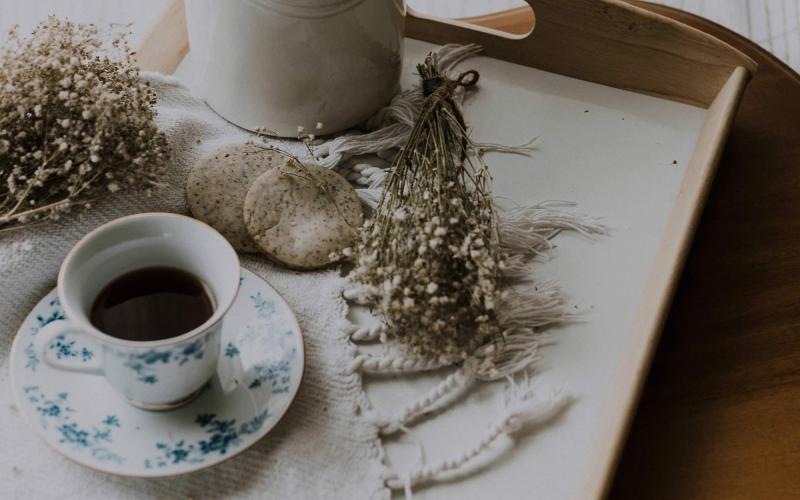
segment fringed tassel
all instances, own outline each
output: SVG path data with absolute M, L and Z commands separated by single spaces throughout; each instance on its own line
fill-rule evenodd
M 532 145 L 536 142 L 536 137 L 527 143 L 517 146 L 513 146 L 496 143 L 476 143 L 475 148 L 482 153 L 491 152 L 529 156 L 537 149 Z
M 324 167 L 332 168 L 341 162 L 354 156 L 374 153 L 381 150 L 398 148 L 407 142 L 411 127 L 401 123 L 396 123 L 366 134 L 341 136 L 316 147 L 315 151 L 317 162 Z M 394 104 L 396 99 L 402 99 L 402 94 L 398 94 L 392 102 Z
M 571 399 L 558 393 L 551 394 L 544 398 L 538 398 L 531 384 L 527 380 L 518 385 L 511 380 L 507 390 L 504 410 L 500 416 L 484 435 L 471 447 L 450 459 L 440 461 L 433 464 L 420 466 L 406 474 L 389 474 L 385 480 L 386 486 L 392 489 L 405 491 L 411 494 L 411 487 L 442 479 L 460 476 L 474 470 L 474 465 L 485 466 L 488 461 L 481 458 L 492 453 L 492 446 L 503 437 L 513 440 L 511 435 L 526 426 L 545 425 L 557 418 L 571 403 Z M 495 453 L 491 461 L 499 457 Z
M 374 189 L 383 186 L 383 185 L 388 174 L 386 169 L 369 164 L 361 163 L 350 166 L 350 173 L 346 176 L 351 182 Z
M 356 193 L 363 205 L 372 210 L 376 209 L 379 204 L 382 197 L 383 189 L 355 189 Z
M 539 358 L 539 349 L 545 343 L 550 341 L 551 336 L 538 332 L 531 328 L 508 329 L 504 334 L 502 340 L 486 344 L 477 349 L 473 357 L 468 360 L 466 364 L 474 375 L 476 379 L 484 381 L 494 381 L 511 376 L 519 372 L 529 369 Z
M 421 110 L 425 97 L 421 89 L 417 88 L 398 93 L 388 105 L 377 113 L 363 125 L 371 132 L 341 136 L 315 147 L 316 160 L 320 165 L 331 168 L 354 156 L 380 152 L 400 148 L 407 142 L 411 130 Z M 445 73 L 462 61 L 479 53 L 483 48 L 475 44 L 464 45 L 451 44 L 440 47 L 436 52 L 441 70 Z M 487 145 L 486 151 L 492 150 L 496 145 Z
M 509 254 L 534 257 L 552 250 L 552 237 L 559 232 L 565 230 L 572 230 L 587 236 L 603 234 L 608 230 L 598 219 L 583 214 L 567 212 L 557 207 L 575 206 L 572 202 L 546 202 L 538 205 L 523 207 L 518 207 L 507 210 L 499 210 L 497 215 L 498 221 L 498 232 L 502 249 Z
M 380 166 L 362 163 L 351 165 L 346 165 L 340 168 L 342 174 L 352 183 L 356 185 L 365 186 L 364 188 L 357 188 L 356 192 L 363 204 L 370 209 L 374 209 L 378 206 L 383 194 L 383 186 L 388 175 L 388 162 L 383 168 Z
M 461 62 L 480 53 L 483 49 L 479 44 L 468 44 L 464 45 L 456 44 L 446 44 L 436 51 L 441 71 L 445 73 L 450 71 Z
M 556 323 L 561 323 L 573 319 L 573 315 L 568 311 L 560 290 L 556 283 L 552 281 L 528 282 L 518 285 L 506 287 L 503 291 L 497 309 L 497 319 L 503 329 L 526 329 L 537 328 Z

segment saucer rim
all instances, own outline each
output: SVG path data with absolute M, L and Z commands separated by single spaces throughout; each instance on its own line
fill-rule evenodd
M 153 469 L 151 474 L 127 473 L 114 470 L 109 470 L 81 461 L 76 458 L 65 453 L 54 445 L 39 426 L 35 424 L 35 415 L 31 415 L 25 408 L 25 401 L 19 391 L 15 376 L 17 360 L 17 344 L 22 341 L 22 327 L 27 320 L 31 312 L 48 296 L 55 291 L 58 295 L 57 287 L 53 287 L 41 297 L 26 315 L 16 332 L 11 346 L 9 360 L 9 381 L 11 385 L 14 402 L 19 410 L 19 415 L 33 431 L 35 435 L 57 454 L 73 463 L 94 471 L 122 478 L 161 479 L 173 478 L 191 475 L 223 464 L 241 455 L 267 436 L 281 421 L 294 403 L 304 378 L 306 365 L 305 352 L 305 341 L 303 333 L 294 311 L 284 297 L 265 279 L 241 265 L 240 272 L 247 272 L 272 290 L 285 304 L 295 328 L 300 341 L 298 346 L 299 354 L 298 358 L 302 363 L 299 380 L 291 392 L 289 402 L 277 416 L 271 426 L 265 426 L 261 432 L 249 443 L 236 450 L 232 450 L 229 455 L 213 463 L 198 464 L 196 468 L 179 472 L 170 472 Z M 240 298 L 240 288 L 237 293 L 234 303 Z M 122 401 L 125 405 L 129 403 Z

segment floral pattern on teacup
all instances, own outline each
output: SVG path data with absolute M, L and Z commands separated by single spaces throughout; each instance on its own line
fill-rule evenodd
M 145 384 L 153 385 L 159 383 L 158 369 L 160 365 L 171 365 L 182 366 L 193 360 L 202 360 L 206 353 L 207 344 L 212 344 L 211 339 L 219 333 L 213 333 L 207 336 L 173 348 L 157 349 L 151 349 L 140 352 L 132 353 L 128 351 L 115 351 L 115 355 L 125 358 L 124 366 L 136 373 L 136 380 Z

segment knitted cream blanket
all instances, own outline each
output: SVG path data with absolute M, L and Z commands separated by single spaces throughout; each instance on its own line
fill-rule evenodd
M 0 236 L 0 437 L 0 498 L 220 498 L 228 496 L 262 498 L 369 498 L 389 496 L 380 473 L 382 455 L 376 426 L 355 414 L 354 407 L 363 406 L 360 374 L 342 369 L 353 357 L 345 329 L 346 305 L 341 297 L 342 281 L 337 271 L 298 273 L 278 268 L 257 257 L 242 257 L 243 265 L 267 280 L 285 298 L 298 316 L 305 339 L 306 369 L 298 396 L 281 422 L 267 437 L 238 457 L 217 467 L 182 478 L 159 480 L 141 480 L 112 477 L 74 464 L 54 452 L 32 432 L 13 402 L 9 378 L 9 350 L 17 329 L 36 302 L 54 286 L 58 268 L 67 251 L 87 232 L 101 224 L 124 215 L 148 211 L 187 212 L 183 186 L 191 165 L 202 155 L 226 143 L 247 141 L 250 135 L 223 120 L 173 78 L 150 74 L 146 75 L 158 94 L 158 123 L 166 133 L 174 155 L 166 181 L 168 186 L 150 196 L 113 196 L 83 214 Z M 295 145 L 297 155 L 304 151 Z

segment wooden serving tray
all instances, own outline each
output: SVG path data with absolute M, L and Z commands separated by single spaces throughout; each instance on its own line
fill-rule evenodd
M 496 195 L 523 205 L 552 199 L 578 202 L 580 211 L 604 217 L 613 233 L 594 242 L 575 235 L 559 236 L 554 259 L 535 268 L 537 277 L 558 279 L 572 302 L 586 311 L 583 322 L 561 329 L 557 343 L 545 351 L 538 376 L 543 386 L 562 387 L 576 398 L 576 403 L 554 427 L 524 438 L 511 455 L 479 475 L 419 493 L 451 498 L 598 498 L 606 489 L 678 277 L 729 128 L 746 83 L 757 67 L 752 60 L 723 42 L 690 27 L 617 0 L 531 0 L 536 23 L 530 35 L 511 35 L 459 22 L 432 19 L 413 13 L 408 17 L 404 85 L 414 84 L 413 65 L 438 43 L 473 43 L 482 44 L 486 56 L 467 61 L 463 66 L 481 71 L 480 89 L 464 110 L 476 140 L 517 144 L 538 136 L 538 149 L 532 157 L 490 156 Z M 416 427 L 414 437 L 424 443 L 430 462 L 461 449 L 471 435 L 484 429 L 495 405 L 496 387 L 484 387 L 450 411 Z M 142 67 L 172 74 L 188 51 L 183 0 L 175 1 L 138 52 Z M 434 385 L 442 376 L 433 373 L 410 381 L 402 379 L 369 383 L 367 390 L 376 407 L 395 409 Z M 400 443 L 388 445 L 389 460 L 400 469 L 418 459 Z M 190 52 L 179 71 L 192 87 L 202 76 Z

